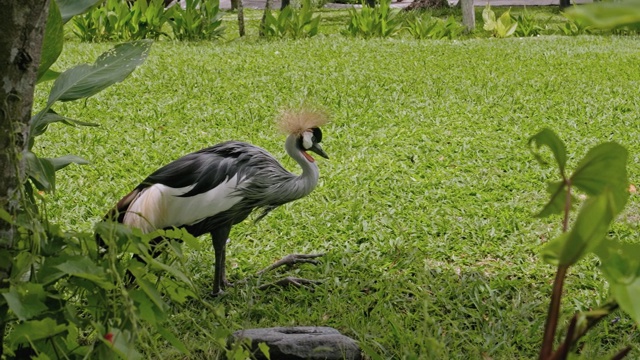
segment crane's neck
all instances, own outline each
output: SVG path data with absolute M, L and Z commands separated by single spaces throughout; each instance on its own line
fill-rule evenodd
M 293 177 L 290 181 L 289 187 L 291 191 L 286 197 L 291 199 L 286 200 L 291 201 L 308 195 L 317 185 L 319 177 L 319 170 L 316 164 L 309 155 L 305 155 L 302 150 L 297 145 L 297 136 L 293 135 L 289 135 L 286 140 L 285 145 L 286 152 L 299 164 L 302 169 L 302 174 L 298 176 Z

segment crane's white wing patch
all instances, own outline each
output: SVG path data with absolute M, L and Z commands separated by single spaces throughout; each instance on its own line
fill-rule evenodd
M 175 226 L 181 226 L 194 224 L 204 219 L 225 211 L 229 209 L 240 201 L 242 197 L 233 194 L 239 181 L 238 176 L 236 175 L 227 179 L 216 187 L 204 193 L 188 197 L 179 197 L 191 190 L 196 185 L 180 188 L 173 188 L 160 184 L 155 184 L 143 190 L 131 203 L 123 220 L 126 225 L 139 228 L 146 233 L 159 229 Z

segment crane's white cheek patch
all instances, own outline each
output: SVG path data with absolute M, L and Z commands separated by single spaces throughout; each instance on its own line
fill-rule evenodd
M 312 139 L 313 135 L 312 133 L 307 131 L 302 134 L 302 144 L 305 149 L 310 149 L 313 145 L 313 141 Z
M 196 185 L 180 188 L 173 188 L 160 184 L 156 184 L 142 191 L 138 197 L 132 202 L 123 220 L 124 224 L 142 229 L 146 233 L 168 227 L 190 225 L 229 209 L 240 201 L 242 197 L 229 195 L 237 189 L 238 177 L 234 176 L 207 192 L 188 197 L 179 197 L 191 190 Z

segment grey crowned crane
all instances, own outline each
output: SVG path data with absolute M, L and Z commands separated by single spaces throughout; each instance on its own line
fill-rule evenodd
M 119 201 L 114 209 L 107 214 L 107 218 L 142 230 L 145 234 L 158 229 L 183 228 L 196 237 L 207 233 L 211 235 L 215 256 L 213 295 L 219 295 L 227 284 L 225 269 L 225 255 L 226 245 L 232 226 L 246 219 L 254 209 L 263 209 L 257 221 L 279 206 L 306 196 L 317 186 L 319 175 L 318 166 L 309 151 L 328 159 L 327 155 L 321 148 L 322 133 L 319 127 L 327 122 L 326 117 L 320 112 L 304 110 L 284 112 L 280 120 L 280 128 L 288 134 L 285 143 L 285 151 L 303 168 L 300 176 L 287 171 L 271 154 L 261 148 L 244 142 L 230 141 L 218 144 L 184 156 L 160 168 L 143 180 L 141 184 Z M 302 259 L 294 262 L 314 262 Z

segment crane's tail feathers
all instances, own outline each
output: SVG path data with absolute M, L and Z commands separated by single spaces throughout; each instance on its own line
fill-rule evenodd
M 321 109 L 308 107 L 303 107 L 296 109 L 291 109 L 283 111 L 280 115 L 278 123 L 280 130 L 288 134 L 300 135 L 304 132 L 310 129 L 319 127 L 327 123 L 329 120 L 327 113 Z

